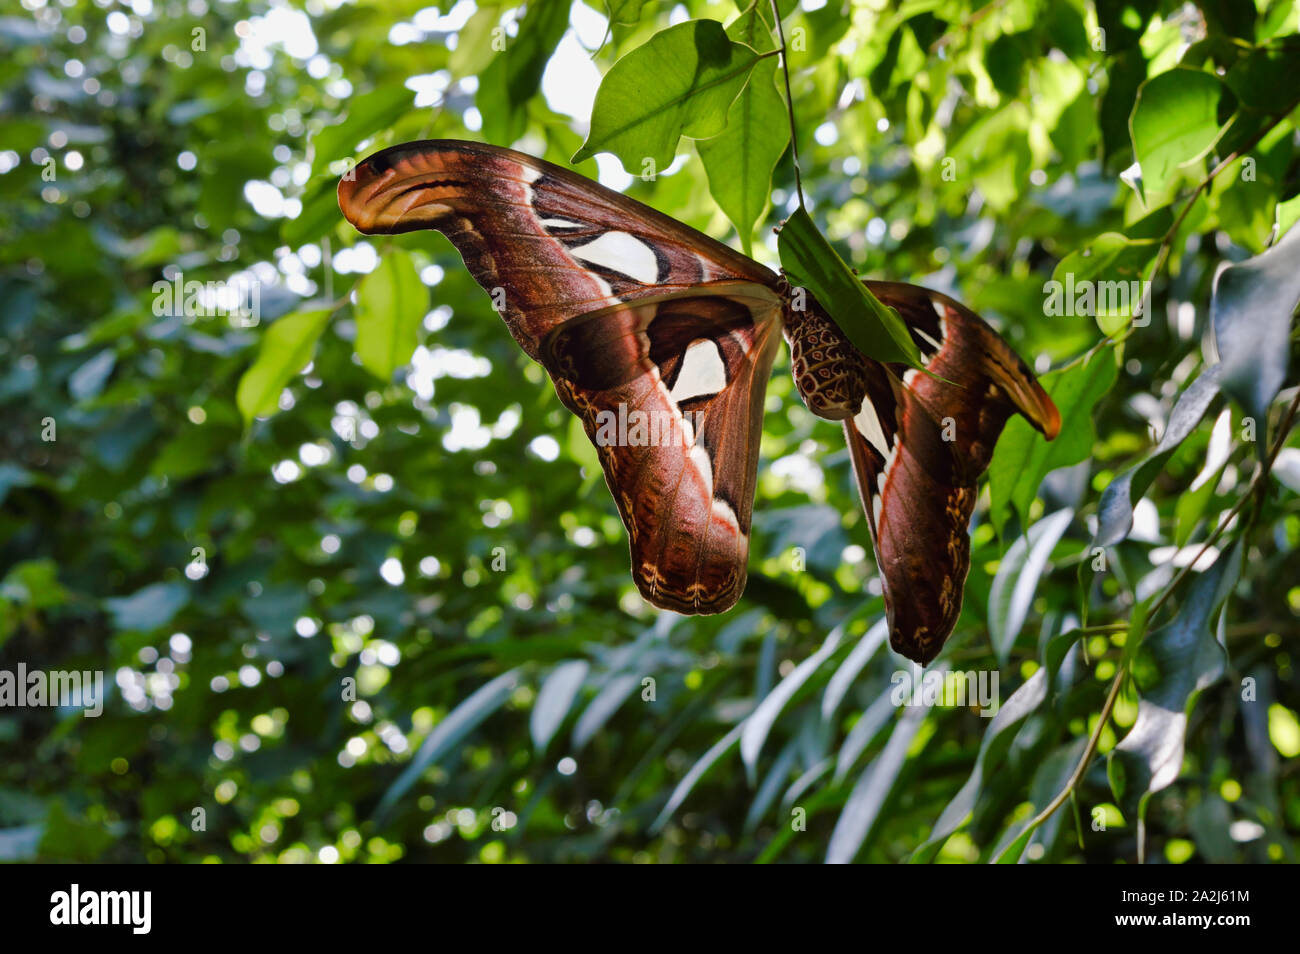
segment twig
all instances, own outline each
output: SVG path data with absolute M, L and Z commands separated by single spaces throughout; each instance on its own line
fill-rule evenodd
M 1195 559 L 1181 569 L 1166 587 L 1148 614 L 1148 625 L 1172 595 L 1179 582 L 1222 534 L 1247 502 L 1255 498 L 1256 489 L 1267 480 L 1276 457 L 1285 443 L 1300 408 L 1300 389 L 1296 394 L 1282 422 L 1270 451 L 1250 486 L 1206 541 Z M 1120 691 L 1126 672 L 1121 667 L 1113 679 L 1106 699 L 1084 752 L 1064 788 L 1031 821 L 1024 831 L 1032 831 L 1048 819 L 1072 794 L 1085 774 L 1098 745 L 1103 729 L 1109 720 Z M 1134 634 L 1134 638 L 1140 638 L 1140 634 Z
M 777 0 L 771 0 L 772 9 L 780 42 L 781 61 L 786 93 L 786 104 L 791 136 L 790 142 L 796 187 L 800 208 L 806 207 L 802 185 L 800 167 L 797 148 L 797 134 L 793 106 L 788 60 L 788 48 L 785 40 L 781 18 Z

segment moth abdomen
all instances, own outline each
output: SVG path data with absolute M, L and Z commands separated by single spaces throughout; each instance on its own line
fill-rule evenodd
M 797 308 L 787 299 L 784 311 L 784 331 L 790 347 L 794 380 L 801 399 L 814 415 L 832 421 L 846 420 L 857 414 L 867 390 L 868 370 L 867 361 L 814 300 L 807 296 L 803 301 L 804 308 Z

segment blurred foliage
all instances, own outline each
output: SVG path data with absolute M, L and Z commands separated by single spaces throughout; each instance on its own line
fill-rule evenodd
M 596 0 L 431 5 L 427 1 L 25 0 L 0 16 L 0 445 L 0 670 L 103 670 L 110 695 L 97 719 L 72 708 L 0 709 L 0 857 L 104 861 L 901 861 L 1295 861 L 1299 826 L 1300 440 L 1269 453 L 1294 422 L 1296 233 L 1256 260 L 1300 214 L 1295 100 L 1297 6 L 1289 0 L 924 0 L 782 4 L 805 192 L 814 222 L 858 273 L 948 290 L 991 320 L 1045 378 L 1067 418 L 1059 445 L 1046 445 L 1015 421 L 1004 436 L 976 522 L 963 619 L 934 671 L 997 673 L 1001 708 L 991 720 L 971 706 L 898 707 L 889 696 L 906 664 L 887 650 L 867 533 L 837 428 L 812 418 L 794 396 L 784 357 L 769 389 L 748 593 L 730 614 L 694 620 L 652 610 L 631 585 L 625 535 L 581 431 L 513 342 L 447 242 L 431 232 L 364 241 L 339 218 L 334 187 L 351 162 L 386 144 L 421 137 L 481 138 L 566 163 L 602 123 L 601 101 L 636 107 L 635 82 L 600 90 L 595 118 L 555 111 L 545 80 L 613 66 L 693 17 L 754 72 L 669 130 L 653 151 L 619 142 L 622 156 L 678 156 L 652 179 L 632 160 L 627 193 L 776 264 L 771 226 L 796 209 L 788 133 L 761 84 L 778 84 L 769 16 L 746 3 L 638 0 Z M 1149 307 L 1055 309 L 1044 303 L 1050 280 L 1152 280 Z M 193 281 L 257 287 L 260 321 L 159 306 L 168 286 Z

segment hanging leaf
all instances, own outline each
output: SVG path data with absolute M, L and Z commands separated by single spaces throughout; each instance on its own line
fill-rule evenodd
M 480 75 L 476 100 L 482 119 L 484 136 L 489 142 L 509 144 L 523 134 L 526 123 L 526 105 L 538 91 L 548 61 L 569 26 L 570 5 L 549 0 L 529 0 L 513 37 L 502 36 L 506 48 L 498 52 Z
M 895 714 L 899 707 L 895 699 L 895 688 L 891 683 L 859 717 L 845 738 L 837 754 L 834 781 L 837 786 L 847 777 L 859 758 Z
M 1256 257 L 1223 269 L 1216 277 L 1210 313 L 1222 369 L 1222 387 L 1261 427 L 1266 420 L 1268 408 L 1286 379 L 1292 321 L 1300 296 L 1300 228 L 1292 228 L 1273 248 Z M 1259 440 L 1260 453 L 1264 453 L 1265 441 Z
M 288 382 L 311 361 L 318 340 L 333 312 L 329 309 L 317 309 L 284 316 L 269 326 L 262 338 L 257 359 L 241 377 L 237 388 L 236 401 L 247 427 L 255 417 L 274 414 L 277 410 L 279 397 Z
M 1033 525 L 1026 534 L 1017 539 L 1000 562 L 990 590 L 988 620 L 991 640 L 1000 665 L 1006 666 L 1011 650 L 1030 609 L 1038 584 L 1054 548 L 1073 518 L 1074 511 L 1068 508 L 1056 512 Z
M 400 775 L 386 790 L 374 813 L 375 819 L 382 819 L 429 767 L 435 764 L 458 744 L 485 719 L 505 704 L 520 682 L 520 669 L 512 669 L 482 686 L 459 704 L 437 724 Z
M 910 747 L 928 712 L 926 707 L 908 707 L 901 717 L 881 754 L 867 766 L 854 785 L 833 829 L 825 861 L 830 864 L 846 864 L 852 862 L 872 828 L 887 797 L 892 789 Z
M 967 823 L 987 779 L 999 769 L 1015 735 L 1013 731 L 1047 698 L 1048 670 L 1040 668 L 1001 705 L 984 732 L 974 766 L 968 779 L 944 809 L 935 823 L 927 840 L 914 851 L 909 862 L 930 861 L 949 837 Z
M 636 673 L 622 673 L 611 678 L 597 694 L 578 719 L 574 727 L 571 738 L 571 745 L 575 751 L 581 750 L 621 707 L 640 685 L 640 679 Z
M 777 61 L 769 59 L 757 63 L 745 88 L 731 105 L 725 130 L 720 135 L 698 141 L 697 149 L 707 175 L 711 194 L 735 227 L 746 255 L 752 254 L 753 230 L 769 201 L 773 171 L 789 143 L 784 102 L 776 86 Z M 749 14 L 738 19 L 727 31 L 729 37 L 761 53 L 775 48 L 770 28 L 759 11 L 766 8 L 760 3 Z
M 707 138 L 717 135 L 726 125 L 729 108 L 745 84 L 759 57 L 753 49 L 728 38 L 721 24 L 713 20 L 693 20 L 665 29 L 619 60 L 605 76 L 596 95 L 588 138 L 572 159 L 575 164 L 602 152 L 614 153 L 628 170 L 642 170 L 646 159 L 653 163 L 653 171 L 661 171 L 672 163 L 680 137 Z
M 1138 464 L 1116 477 L 1103 492 L 1098 508 L 1098 528 L 1093 545 L 1105 547 L 1114 546 L 1126 538 L 1132 527 L 1134 507 L 1176 449 L 1194 430 L 1219 392 L 1223 366 L 1219 364 L 1206 369 L 1187 387 L 1174 405 L 1164 432 L 1154 450 Z
M 394 248 L 385 254 L 374 271 L 363 278 L 357 287 L 356 320 L 356 352 L 363 366 L 385 382 L 390 381 L 396 370 L 408 361 L 418 343 L 420 326 L 429 306 L 429 291 L 421 280 L 409 253 Z
M 828 683 L 822 699 L 821 716 L 823 723 L 831 724 L 843 699 L 862 670 L 887 639 L 889 632 L 888 620 L 881 618 L 857 643 L 833 675 Z
M 1081 735 L 1069 743 L 1058 748 L 1041 763 L 1035 773 L 1030 788 L 1031 817 L 1027 821 L 1011 826 L 993 853 L 992 864 L 1014 864 L 1020 861 L 1029 845 L 1033 842 L 1050 845 L 1062 820 L 1064 809 L 1059 810 L 1037 826 L 1032 825 L 1033 818 L 1056 797 L 1068 782 L 1087 746 L 1088 735 Z
M 767 811 L 780 793 L 796 763 L 798 755 L 798 739 L 788 743 L 774 761 L 763 782 L 759 787 L 747 812 L 743 831 L 752 832 L 758 825 Z
M 571 660 L 556 666 L 549 674 L 539 690 L 530 715 L 530 730 L 535 752 L 540 753 L 544 751 L 554 734 L 568 714 L 589 670 L 589 664 L 581 660 Z
M 653 835 L 658 833 L 708 770 L 739 741 L 746 722 L 742 721 L 731 729 L 708 750 L 690 769 L 675 788 L 664 807 L 649 828 L 649 833 Z
M 766 696 L 746 721 L 741 741 L 741 754 L 750 783 L 754 784 L 757 759 L 764 743 L 777 717 L 798 690 L 839 646 L 844 631 L 842 625 L 831 632 L 816 653 L 805 659 Z
M 1116 795 L 1130 805 L 1138 798 L 1167 787 L 1177 779 L 1182 767 L 1187 714 L 1197 694 L 1222 676 L 1225 668 L 1225 651 L 1211 630 L 1211 619 L 1236 584 L 1240 571 L 1241 546 L 1237 544 L 1194 580 L 1173 622 L 1148 636 L 1141 649 L 1149 651 L 1156 675 L 1149 683 L 1139 686 L 1138 716 L 1131 730 L 1112 752 L 1107 767 Z
M 1141 182 L 1144 196 L 1158 196 L 1167 191 L 1185 166 L 1206 153 L 1217 139 L 1220 131 L 1217 115 L 1219 100 L 1223 92 L 1221 81 L 1210 73 L 1186 67 L 1175 67 L 1148 80 L 1139 88 L 1130 121 L 1133 150 L 1142 171 Z
M 782 226 L 777 240 L 782 266 L 791 284 L 806 288 L 833 317 L 835 322 L 864 355 L 882 363 L 901 362 L 920 369 L 923 363 L 920 352 L 897 311 L 881 303 L 844 262 L 818 230 L 806 210 L 800 207 Z

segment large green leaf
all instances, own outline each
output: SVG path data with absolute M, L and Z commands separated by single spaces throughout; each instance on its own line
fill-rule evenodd
M 1130 119 L 1130 128 L 1134 152 L 1141 167 L 1143 192 L 1149 196 L 1157 196 L 1165 192 L 1179 175 L 1183 166 L 1204 155 L 1217 139 L 1220 131 L 1217 115 L 1218 106 L 1223 90 L 1221 81 L 1210 73 L 1185 67 L 1178 67 L 1153 77 L 1141 85 Z
M 1113 546 L 1126 538 L 1132 526 L 1135 498 L 1140 499 L 1174 451 L 1193 431 L 1219 392 L 1222 365 L 1216 365 L 1202 372 L 1184 391 L 1171 412 L 1164 432 L 1154 450 L 1139 463 L 1114 479 L 1103 493 L 1098 506 L 1098 528 L 1094 543 L 1098 546 Z
M 544 751 L 554 734 L 570 711 L 588 673 L 590 665 L 584 660 L 569 660 L 558 665 L 550 672 L 539 690 L 530 715 L 530 729 L 535 751 L 540 752 Z
M 923 364 L 920 352 L 897 311 L 881 303 L 844 262 L 818 230 L 805 209 L 799 208 L 783 225 L 778 237 L 778 247 L 783 268 L 792 285 L 806 288 L 829 313 L 840 328 L 863 354 L 880 362 L 902 362 L 919 369 Z
M 1052 470 L 1077 464 L 1091 453 L 1094 437 L 1092 411 L 1097 402 L 1114 384 L 1117 372 L 1115 358 L 1107 349 L 1100 349 L 1082 360 L 1044 376 L 1039 380 L 1057 406 L 1061 416 L 1061 430 L 1055 441 L 1047 442 L 1021 417 L 1015 416 L 1010 419 L 999 441 L 989 468 L 989 482 L 991 498 L 990 517 L 1000 534 L 1012 508 L 1019 514 L 1022 525 L 1027 522 L 1029 510 L 1043 478 Z
M 523 133 L 526 115 L 524 111 L 526 104 L 537 92 L 548 61 L 569 24 L 570 4 L 544 0 L 529 0 L 515 36 L 505 38 L 505 49 L 498 52 L 480 76 L 476 100 L 482 117 L 484 137 L 491 142 L 508 145 Z
M 485 719 L 504 705 L 520 682 L 520 670 L 513 669 L 498 676 L 479 688 L 439 721 L 397 779 L 389 786 L 375 809 L 374 816 L 381 820 L 429 767 L 435 764 L 458 744 Z
M 935 823 L 927 840 L 914 851 L 909 862 L 930 861 L 949 837 L 965 825 L 970 818 L 986 780 L 999 769 L 1015 736 L 1014 730 L 1047 699 L 1048 670 L 1040 668 L 1027 680 L 1000 706 L 984 731 L 975 763 L 968 779 L 944 809 Z
M 310 362 L 318 340 L 332 313 L 331 309 L 317 309 L 284 316 L 270 325 L 263 336 L 257 358 L 240 379 L 235 400 L 247 426 L 256 417 L 275 413 L 281 393 L 290 380 Z
M 1067 508 L 1056 512 L 1037 522 L 1015 541 L 1000 562 L 990 590 L 988 612 L 988 626 L 995 653 L 1001 665 L 1005 666 L 1009 660 L 1012 647 L 1027 616 L 1037 590 L 1038 582 L 1046 568 L 1053 550 L 1073 518 L 1073 510 Z
M 620 59 L 605 76 L 595 98 L 589 136 L 572 160 L 575 164 L 603 151 L 616 154 L 628 170 L 640 173 L 649 159 L 657 172 L 672 163 L 679 137 L 708 138 L 719 134 L 726 125 L 729 108 L 745 84 L 759 57 L 753 49 L 728 38 L 721 24 L 713 20 L 693 20 L 665 29 Z
M 736 228 L 746 254 L 751 254 L 754 227 L 768 204 L 773 171 L 789 142 L 784 101 L 775 85 L 777 62 L 765 59 L 755 66 L 749 81 L 730 109 L 726 128 L 720 135 L 699 141 L 697 148 L 709 181 L 710 192 Z M 775 47 L 768 24 L 758 12 L 766 8 L 760 3 L 750 14 L 739 19 L 726 30 L 732 39 L 763 53 Z
M 1188 713 L 1197 693 L 1222 677 L 1226 662 L 1225 651 L 1212 629 L 1212 618 L 1236 584 L 1241 570 L 1241 549 L 1238 544 L 1220 555 L 1216 562 L 1193 581 L 1174 620 L 1146 638 L 1142 648 L 1150 652 L 1154 673 L 1139 689 L 1138 716 L 1132 728 L 1111 753 L 1107 768 L 1116 794 L 1130 807 L 1137 799 L 1171 785 L 1181 773 Z
M 357 288 L 356 317 L 356 352 L 363 366 L 385 381 L 391 380 L 395 371 L 409 360 L 418 342 L 420 326 L 429 305 L 429 291 L 422 282 L 409 253 L 395 248 L 386 253 L 375 270 L 361 280 Z
M 1273 248 L 1247 261 L 1223 269 L 1216 277 L 1211 308 L 1215 339 L 1222 366 L 1222 388 L 1261 424 L 1266 420 L 1268 407 L 1284 383 L 1287 372 L 1292 318 L 1300 299 L 1300 228 L 1292 228 Z

